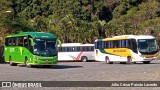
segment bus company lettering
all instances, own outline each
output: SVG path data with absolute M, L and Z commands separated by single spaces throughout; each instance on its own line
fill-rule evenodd
M 18 83 L 20 82 L 16 83 L 18 82 L 12 82 L 12 86 L 10 87 L 42 87 L 42 84 L 40 83 L 26 83 L 28 82 L 24 83 Z
M 113 50 L 113 52 L 126 52 L 126 50 L 124 49 L 120 49 L 122 50 Z

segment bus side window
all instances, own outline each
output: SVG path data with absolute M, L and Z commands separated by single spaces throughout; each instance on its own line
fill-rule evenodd
M 108 48 L 111 48 L 111 43 L 112 42 L 108 41 Z
M 19 39 L 18 41 L 19 37 L 16 37 L 15 40 L 15 45 L 18 46 L 19 42 L 18 43 Z
M 62 51 L 62 47 L 58 47 L 58 51 L 61 52 Z
M 73 48 L 75 47 L 69 47 L 69 51 L 72 52 L 74 52 Z
M 76 49 L 76 51 L 80 52 L 78 51 L 80 51 L 80 47 L 77 46 Z
M 31 44 L 31 40 L 29 40 L 28 44 L 28 48 L 29 47 L 33 46 Z
M 126 40 L 126 48 L 129 48 L 129 40 Z
M 26 38 L 25 37 L 23 46 L 27 48 L 31 51 L 33 50 L 33 48 L 31 44 L 31 40 L 30 40 Z
M 91 46 L 91 51 L 94 51 L 94 46 Z
M 103 42 L 101 42 L 101 48 L 104 48 L 105 47 L 105 43 Z
M 126 48 L 130 48 L 130 50 L 132 46 L 131 45 L 131 40 L 129 39 L 127 40 L 126 41 Z
M 6 38 L 5 41 L 5 46 L 10 46 L 11 40 L 8 38 Z
M 31 43 L 31 40 L 29 40 L 28 45 L 28 49 L 32 52 L 33 51 L 33 47 Z
M 65 47 L 62 47 L 62 52 L 65 52 Z
M 85 47 L 83 45 L 81 48 L 81 51 L 85 51 Z
M 138 53 L 137 48 L 137 44 L 135 39 L 131 39 L 130 41 L 131 49 L 134 51 L 132 52 Z
M 19 37 L 17 38 L 18 42 L 17 40 L 18 44 L 17 42 L 18 46 L 23 46 L 23 37 Z
M 68 50 L 69 52 L 68 47 L 62 47 L 64 48 L 64 52 L 68 52 Z
M 16 46 L 16 38 L 12 38 L 12 45 L 15 46 Z
M 80 51 L 83 51 L 83 47 L 80 47 Z
M 99 42 L 96 43 L 96 48 L 99 49 Z
M 90 51 L 89 46 L 86 46 L 86 51 Z
M 24 47 L 28 47 L 28 40 L 26 39 L 24 39 Z
M 93 43 L 95 44 L 95 49 L 98 49 L 97 42 Z
M 69 48 L 71 47 L 67 47 L 67 52 L 71 51 L 70 50 Z
M 126 43 L 125 42 L 126 40 L 121 40 L 121 48 L 125 48 L 126 47 Z
M 109 43 L 110 42 L 106 41 L 105 40 L 104 45 L 105 43 L 104 48 L 109 48 Z
M 119 48 L 126 48 L 125 45 L 125 40 L 119 40 Z
M 76 52 L 76 47 L 71 48 L 73 49 L 73 52 Z
M 99 41 L 94 44 L 96 44 L 95 47 L 97 49 L 101 49 L 102 47 L 102 41 Z
M 7 41 L 7 44 L 5 45 L 11 46 L 12 42 L 10 38 L 9 38 L 5 41 Z
M 118 48 L 119 44 L 118 46 L 118 41 L 113 41 L 114 47 L 112 48 Z
M 87 51 L 91 51 L 91 47 L 87 46 Z
M 101 49 L 102 47 L 102 41 L 101 41 L 97 43 L 98 45 L 98 49 Z
M 113 41 L 109 41 L 109 48 L 113 48 Z

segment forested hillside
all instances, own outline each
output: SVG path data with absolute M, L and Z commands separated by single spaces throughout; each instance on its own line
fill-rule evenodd
M 109 37 L 117 35 L 130 34 L 150 34 L 159 38 L 160 34 L 160 0 L 0 0 L 0 32 L 1 36 L 0 40 L 4 41 L 3 40 L 4 36 L 11 33 L 16 33 L 22 31 L 38 31 L 51 32 L 55 34 L 62 42 L 76 42 L 89 43 L 93 43 L 96 38 L 100 38 Z

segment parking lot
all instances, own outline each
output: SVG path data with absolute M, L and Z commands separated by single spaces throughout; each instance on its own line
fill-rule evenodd
M 59 62 L 58 65 L 53 66 L 50 68 L 37 67 L 35 68 L 28 68 L 23 65 L 13 66 L 9 66 L 9 64 L 0 64 L 0 72 L 1 72 L 0 76 L 0 80 L 4 80 L 21 81 L 28 81 L 26 80 L 33 81 L 42 81 L 40 80 L 49 81 L 70 81 L 68 80 L 75 81 L 97 81 L 95 80 L 102 81 L 126 81 L 132 81 L 139 80 L 139 81 L 143 80 L 148 81 L 146 80 L 152 81 L 156 80 L 159 81 L 160 79 L 160 61 L 155 61 L 150 64 L 136 63 L 138 64 L 118 64 L 120 63 L 112 64 L 104 64 L 104 62 Z
M 38 67 L 34 68 L 28 68 L 23 65 L 13 66 L 9 66 L 9 64 L 0 64 L 0 80 L 3 81 L 160 81 L 160 61 L 154 61 L 150 63 L 152 64 L 145 64 L 141 63 L 133 64 L 121 64 L 117 63 L 113 64 L 106 64 L 103 62 L 60 62 L 56 65 L 49 68 Z

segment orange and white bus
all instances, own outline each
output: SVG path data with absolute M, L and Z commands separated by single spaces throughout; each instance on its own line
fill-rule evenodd
M 151 60 L 156 60 L 158 55 L 158 46 L 155 37 L 148 35 L 123 35 L 121 36 L 116 36 L 112 38 L 108 38 L 100 39 L 95 40 L 95 60 L 98 61 L 104 61 L 108 64 L 109 63 L 117 62 L 124 63 L 139 62 L 143 62 L 145 64 L 149 64 Z
M 87 61 L 94 60 L 94 44 L 88 44 L 74 43 L 64 43 L 60 46 L 62 47 L 59 47 L 58 54 L 59 58 L 58 56 L 58 61 Z

